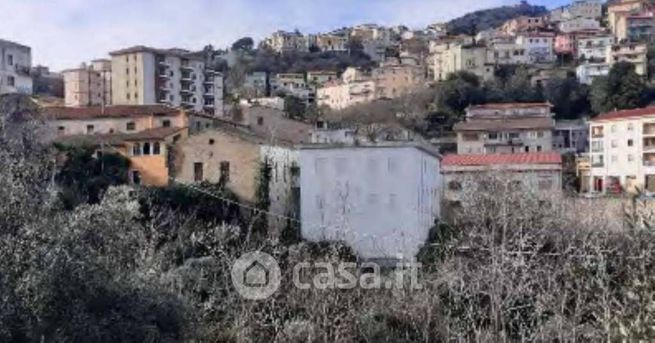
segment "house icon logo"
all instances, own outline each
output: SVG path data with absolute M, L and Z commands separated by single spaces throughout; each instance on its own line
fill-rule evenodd
M 244 298 L 252 300 L 260 300 L 268 298 L 279 288 L 281 275 L 280 269 L 276 260 L 270 255 L 259 251 L 243 254 L 240 258 L 236 260 L 232 267 L 231 274 L 233 284 L 238 293 Z

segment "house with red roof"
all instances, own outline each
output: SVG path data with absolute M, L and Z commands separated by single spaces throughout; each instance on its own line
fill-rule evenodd
M 622 110 L 605 113 L 593 118 L 590 122 L 590 160 L 591 166 L 589 175 L 584 178 L 582 182 L 588 182 L 589 188 L 595 192 L 604 193 L 634 192 L 639 189 L 648 193 L 655 193 L 655 107 L 647 107 L 638 109 Z
M 444 199 L 448 202 L 455 202 L 461 204 L 469 197 L 485 187 L 487 183 L 494 179 L 526 192 L 531 192 L 544 195 L 557 195 L 562 189 L 562 158 L 558 152 L 530 152 L 528 153 L 504 154 L 475 154 L 447 155 L 442 159 L 441 168 L 444 184 Z

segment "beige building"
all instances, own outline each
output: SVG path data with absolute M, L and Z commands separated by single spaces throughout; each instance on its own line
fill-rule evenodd
M 458 42 L 448 41 L 431 45 L 431 65 L 432 73 L 435 81 L 445 81 L 449 74 L 461 71 L 465 71 L 473 73 L 483 80 L 489 80 L 493 78 L 494 74 L 494 67 L 488 56 L 488 48 L 484 46 L 469 44 L 462 44 Z
M 78 68 L 65 70 L 62 72 L 64 79 L 64 96 L 66 106 L 103 106 L 112 105 L 111 61 L 106 59 L 99 59 L 91 62 L 89 65 L 83 64 Z
M 595 192 L 606 193 L 617 193 L 623 191 L 633 192 L 637 188 L 648 193 L 655 193 L 655 107 L 648 107 L 639 109 L 618 111 L 602 114 L 594 118 L 589 122 L 590 140 L 591 144 L 590 155 L 591 166 L 589 182 L 589 188 Z
M 323 71 L 320 70 L 316 71 L 308 71 L 306 79 L 307 79 L 307 83 L 315 87 L 319 87 L 331 81 L 339 79 L 338 78 L 337 72 L 333 71 Z
M 424 86 L 426 81 L 424 69 L 422 66 L 407 64 L 390 63 L 392 64 L 383 64 L 379 67 L 372 70 L 372 78 L 375 83 L 375 98 L 381 98 L 392 99 L 404 95 Z
M 312 35 L 308 37 L 309 41 L 309 47 L 314 46 L 319 50 L 323 52 L 348 52 L 348 46 L 349 38 L 345 36 L 338 35 L 332 34 L 318 34 L 316 35 Z
M 299 52 L 305 52 L 309 50 L 309 40 L 301 33 L 297 31 L 293 32 L 278 31 L 273 33 L 270 37 L 264 40 L 263 44 L 272 50 L 278 53 Z
M 515 35 L 520 32 L 527 31 L 532 31 L 546 28 L 548 23 L 547 21 L 547 17 L 534 17 L 522 16 L 517 18 L 509 20 L 501 26 L 500 31 L 506 34 L 511 35 Z
M 42 112 L 49 125 L 58 136 L 89 135 L 123 133 L 133 133 L 161 127 L 188 127 L 188 117 L 184 111 L 160 105 L 144 105 L 138 106 L 114 105 L 103 107 L 45 107 Z
M 619 1 L 614 1 L 607 6 L 607 21 L 609 28 L 613 34 L 617 37 L 625 35 L 621 30 L 625 31 L 625 25 L 622 30 L 619 23 L 622 19 L 622 17 L 628 16 L 652 8 L 648 0 L 617 0 Z
M 33 81 L 30 72 L 32 64 L 31 48 L 27 46 L 6 40 L 0 39 L 0 94 L 13 93 L 32 94 L 33 90 Z
M 223 112 L 223 79 L 222 74 L 206 68 L 204 58 L 198 54 L 194 54 L 182 49 L 158 49 L 141 46 L 137 46 L 129 48 L 111 52 L 112 74 L 112 103 L 118 105 L 142 105 L 163 104 L 209 114 L 216 116 L 221 116 Z
M 553 131 L 555 124 L 551 110 L 552 105 L 545 103 L 508 103 L 506 104 L 490 104 L 470 106 L 467 110 L 466 120 L 456 124 L 453 128 L 457 135 L 457 148 L 458 154 L 482 154 L 536 152 L 547 152 L 553 150 Z
M 648 76 L 648 48 L 646 44 L 634 43 L 627 43 L 623 44 L 616 44 L 607 47 L 607 57 L 606 61 L 610 68 L 614 64 L 620 62 L 627 62 L 631 63 L 635 66 L 635 70 L 638 75 L 644 76 Z

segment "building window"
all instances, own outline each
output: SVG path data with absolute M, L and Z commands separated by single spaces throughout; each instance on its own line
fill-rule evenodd
M 12 76 L 8 76 L 7 83 L 8 81 L 8 86 L 13 87 L 15 87 L 15 78 Z
M 139 171 L 135 170 L 134 170 L 132 171 L 131 172 L 131 180 L 132 184 L 139 185 L 141 184 L 141 176 Z
M 126 95 L 126 99 L 129 100 L 131 99 L 131 97 L 130 93 L 127 93 Z
M 58 133 L 62 134 L 65 133 L 65 127 L 63 126 L 59 126 L 58 129 Z
M 634 142 L 633 143 L 633 139 L 628 139 L 627 144 L 628 147 L 632 147 Z
M 136 128 L 135 122 L 129 122 L 127 123 L 126 124 L 126 130 L 129 131 L 134 131 Z
M 263 117 L 261 117 L 261 116 L 257 118 L 257 124 L 261 126 L 261 124 L 262 126 L 264 122 Z
M 162 126 L 165 127 L 170 127 L 171 125 L 171 124 L 170 120 L 163 120 L 162 122 Z
M 13 55 L 9 54 L 8 53 L 7 58 L 8 62 L 7 62 L 9 66 L 13 66 L 14 64 L 14 60 Z
M 227 161 L 221 161 L 220 164 L 220 177 L 222 181 L 228 182 L 230 179 L 230 163 Z
M 203 181 L 204 177 L 203 172 L 203 163 L 201 162 L 197 162 L 195 163 L 194 164 L 194 181 L 199 182 Z
M 214 145 L 215 144 L 215 140 L 213 139 L 209 139 L 208 144 L 210 145 Z
M 160 155 L 161 153 L 161 149 L 160 144 L 159 142 L 155 142 L 154 144 L 153 142 L 153 155 Z
M 150 143 L 146 142 L 143 145 L 143 155 L 150 155 Z
M 462 188 L 462 186 L 460 182 L 455 180 L 448 182 L 448 186 L 449 190 L 454 191 L 460 191 Z
M 89 134 L 93 134 L 94 132 L 94 125 L 87 125 L 86 128 L 86 133 Z
M 135 156 L 140 156 L 141 154 L 141 147 L 139 143 L 134 143 L 132 151 L 132 155 Z

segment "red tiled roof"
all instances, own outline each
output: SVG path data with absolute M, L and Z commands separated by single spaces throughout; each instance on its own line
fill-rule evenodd
M 102 107 L 98 106 L 90 107 L 48 107 L 44 108 L 44 114 L 48 119 L 67 120 L 98 118 L 112 118 L 133 117 L 151 115 L 173 115 L 179 113 L 179 110 L 169 107 L 161 105 L 115 105 Z
M 132 133 L 119 133 L 105 134 L 79 135 L 67 136 L 56 139 L 56 142 L 75 145 L 78 144 L 89 144 L 94 145 L 105 144 L 117 146 L 129 141 L 141 141 L 145 140 L 156 141 L 161 141 L 187 128 L 173 127 L 159 127 Z
M 655 115 L 655 105 L 650 107 L 642 108 L 626 110 L 615 111 L 601 114 L 591 120 L 593 122 L 611 120 L 618 120 L 628 118 L 636 117 L 651 116 Z
M 477 166 L 500 165 L 536 164 L 561 164 L 562 162 L 561 155 L 556 152 L 538 152 L 534 153 L 500 154 L 490 154 L 484 155 L 480 154 L 472 155 L 455 155 L 457 154 L 446 155 L 443 159 L 441 164 L 445 167 L 450 166 Z
M 469 109 L 503 109 L 524 108 L 545 107 L 552 107 L 551 103 L 545 102 L 538 102 L 528 103 L 530 102 L 520 103 L 516 102 L 514 103 L 491 103 L 476 105 L 470 105 Z

